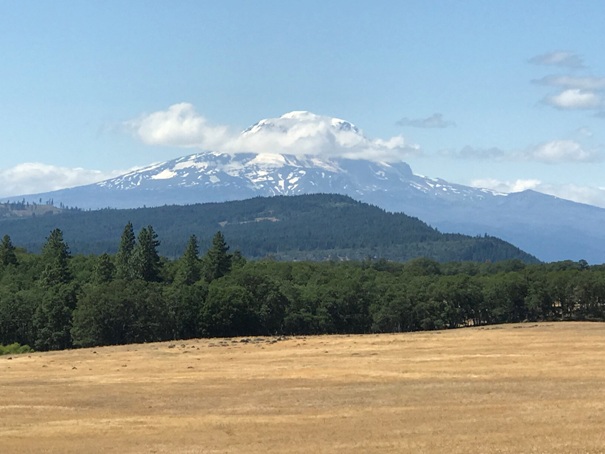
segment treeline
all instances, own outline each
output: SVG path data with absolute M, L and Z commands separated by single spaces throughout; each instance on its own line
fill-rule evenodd
M 169 261 L 158 254 L 159 238 L 151 226 L 142 228 L 137 235 L 129 222 L 124 228 L 116 255 L 72 255 L 60 229 L 51 231 L 40 254 L 32 254 L 16 248 L 7 234 L 0 243 L 0 344 L 27 344 L 39 350 L 146 342 L 209 336 L 247 336 L 254 335 L 391 332 L 441 329 L 529 320 L 576 320 L 603 319 L 605 315 L 605 268 L 572 261 L 549 264 L 525 264 L 519 260 L 490 263 L 461 262 L 441 263 L 423 257 L 402 263 L 371 259 L 355 262 L 280 262 L 271 260 L 247 261 L 237 251 L 231 253 L 222 233 L 217 231 L 208 250 L 200 254 L 197 238 L 192 235 L 180 258 Z

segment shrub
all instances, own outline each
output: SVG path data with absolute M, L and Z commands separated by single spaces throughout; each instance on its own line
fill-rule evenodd
M 21 345 L 18 343 L 14 343 L 6 346 L 0 344 L 0 355 L 15 354 L 20 354 L 34 352 L 28 345 Z

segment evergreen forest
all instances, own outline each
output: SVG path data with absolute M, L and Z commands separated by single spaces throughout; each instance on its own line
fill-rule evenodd
M 442 263 L 429 258 L 416 258 L 403 263 L 369 257 L 359 261 L 278 261 L 271 258 L 248 260 L 237 250 L 232 250 L 223 231 L 215 232 L 208 247 L 201 250 L 197 237 L 191 234 L 177 259 L 167 259 L 159 254 L 160 238 L 151 224 L 136 230 L 128 221 L 116 239 L 117 251 L 111 254 L 73 254 L 60 228 L 50 230 L 39 253 L 29 253 L 5 234 L 0 243 L 0 345 L 26 345 L 40 351 L 93 346 L 148 342 L 202 337 L 299 335 L 333 333 L 377 333 L 445 329 L 510 322 L 549 320 L 602 320 L 605 315 L 605 266 L 589 266 L 586 262 L 526 263 L 518 259 L 495 262 L 461 261 Z
M 228 237 L 231 247 L 241 251 L 247 258 L 259 259 L 271 256 L 279 260 L 361 260 L 367 257 L 404 261 L 421 256 L 441 262 L 456 261 L 494 261 L 518 259 L 528 263 L 537 262 L 536 258 L 501 239 L 486 235 L 476 236 L 442 233 L 419 220 L 401 213 L 390 213 L 371 205 L 356 201 L 346 196 L 331 194 L 314 194 L 296 196 L 259 197 L 241 201 L 119 210 L 113 209 L 90 211 L 63 208 L 60 212 L 36 207 L 38 215 L 26 217 L 0 218 L 0 235 L 8 234 L 16 244 L 32 252 L 41 252 L 47 233 L 55 228 L 60 228 L 68 239 L 73 254 L 116 254 L 118 244 L 117 240 L 126 222 L 131 222 L 136 231 L 151 224 L 163 235 L 158 251 L 162 256 L 175 259 L 181 255 L 191 234 L 196 234 L 202 249 L 210 247 L 213 235 L 219 229 Z M 32 207 L 25 206 L 15 212 L 21 213 Z

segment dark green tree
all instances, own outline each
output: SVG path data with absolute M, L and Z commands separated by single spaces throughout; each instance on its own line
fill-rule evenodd
M 74 284 L 58 284 L 46 290 L 43 295 L 42 300 L 36 308 L 33 319 L 33 322 L 36 334 L 35 347 L 38 350 L 59 350 L 71 347 L 71 336 L 70 332 L 72 324 L 72 313 L 76 305 L 76 290 Z
M 232 257 L 228 252 L 229 248 L 221 231 L 218 231 L 213 238 L 211 247 L 207 252 L 203 260 L 205 279 L 209 282 L 224 276 L 230 272 L 232 264 Z
M 172 333 L 171 337 L 174 339 L 183 339 L 200 337 L 199 324 L 201 310 L 208 292 L 208 284 L 201 280 L 192 285 L 182 285 L 175 281 L 174 284 L 165 288 L 165 294 L 164 298 L 168 308 L 168 317 L 172 322 Z
M 145 228 L 142 228 L 137 238 L 137 242 L 132 253 L 132 268 L 135 278 L 150 282 L 157 282 L 161 280 L 161 261 L 157 249 L 160 244 L 154 229 L 150 225 Z
M 277 278 L 266 274 L 253 266 L 248 266 L 233 271 L 228 278 L 235 281 L 241 286 L 247 290 L 252 297 L 252 305 L 250 308 L 254 316 L 250 323 L 250 328 L 254 330 L 254 334 L 274 335 L 283 333 L 285 312 L 288 304 L 288 299 L 282 292 Z
M 95 265 L 93 277 L 94 282 L 101 284 L 109 282 L 113 280 L 115 273 L 115 266 L 111 258 L 108 253 L 104 253 L 98 257 L 97 262 Z
M 204 335 L 213 337 L 220 336 L 238 336 L 258 334 L 254 330 L 254 316 L 251 312 L 253 296 L 243 287 L 223 279 L 213 281 L 209 286 L 208 294 L 201 308 L 200 315 L 200 332 Z
M 192 285 L 200 279 L 201 275 L 201 262 L 199 258 L 199 248 L 197 238 L 195 235 L 191 235 L 184 253 L 180 261 L 176 279 L 179 284 Z
M 53 230 L 47 239 L 42 251 L 41 262 L 44 267 L 40 280 L 43 296 L 35 310 L 33 322 L 36 335 L 35 348 L 39 350 L 56 350 L 71 347 L 71 339 L 70 335 L 72 312 L 76 304 L 76 284 L 72 283 L 73 277 L 69 264 L 71 256 L 68 245 L 64 241 L 62 231 L 58 228 Z
M 44 267 L 41 277 L 41 282 L 44 287 L 50 287 L 61 284 L 66 284 L 72 280 L 72 274 L 69 268 L 69 260 L 71 256 L 68 245 L 64 242 L 62 230 L 56 228 L 50 234 L 42 250 L 42 255 L 41 260 Z
M 169 310 L 162 296 L 161 285 L 137 280 L 130 281 L 116 280 L 101 286 L 89 286 L 84 288 L 82 296 L 74 313 L 73 327 L 71 331 L 75 345 L 80 346 L 110 345 L 167 340 L 171 335 L 171 326 L 172 320 L 167 316 Z
M 12 243 L 11 239 L 9 235 L 4 235 L 0 244 L 0 266 L 5 267 L 11 265 L 17 265 L 18 261 L 15 252 L 15 248 Z
M 32 322 L 35 306 L 35 300 L 30 299 L 20 292 L 9 291 L 3 288 L 0 292 L 0 344 L 8 345 L 16 342 L 23 345 L 26 344 L 33 345 L 34 340 L 33 333 L 33 326 Z
M 132 256 L 135 246 L 136 240 L 132 223 L 129 221 L 124 228 L 121 238 L 120 243 L 116 257 L 116 277 L 119 279 L 132 279 L 134 274 L 132 268 Z

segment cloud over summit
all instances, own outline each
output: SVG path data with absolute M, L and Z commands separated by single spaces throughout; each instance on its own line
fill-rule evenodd
M 398 161 L 421 152 L 418 145 L 407 143 L 403 136 L 396 136 L 386 139 L 370 139 L 364 136 L 361 130 L 344 120 L 318 115 L 304 111 L 296 111 L 285 114 L 280 117 L 263 120 L 240 133 L 236 133 L 226 126 L 213 126 L 188 103 L 181 103 L 170 106 L 167 110 L 155 112 L 125 123 L 126 127 L 145 144 L 182 147 L 193 147 L 229 153 L 248 152 L 274 152 L 298 155 L 319 155 L 327 157 L 343 157 L 355 159 Z

